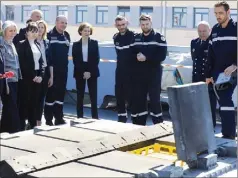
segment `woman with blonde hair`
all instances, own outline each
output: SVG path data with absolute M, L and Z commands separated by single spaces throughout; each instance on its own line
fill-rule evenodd
M 76 79 L 77 97 L 77 116 L 78 118 L 82 118 L 84 116 L 83 111 L 83 103 L 86 81 L 88 86 L 91 103 L 91 112 L 92 118 L 97 119 L 98 119 L 97 98 L 97 79 L 99 76 L 99 67 L 98 67 L 100 56 L 99 57 L 99 52 L 98 41 L 90 38 L 90 35 L 92 35 L 92 26 L 88 23 L 81 23 L 78 29 L 78 32 L 81 37 L 81 39 L 73 44 L 72 51 L 73 60 L 74 66 L 74 78 Z
M 17 33 L 17 27 L 15 23 L 11 21 L 5 21 L 2 26 L 3 37 L 1 43 L 1 48 L 0 48 L 4 62 L 4 72 L 8 72 L 11 71 L 15 74 L 12 78 L 6 79 L 5 80 L 1 97 L 3 105 L 2 112 L 1 122 L 0 127 L 0 132 L 6 132 L 13 133 L 17 132 L 21 130 L 20 125 L 20 120 L 18 108 L 17 103 L 18 97 L 17 99 L 18 91 L 18 83 L 19 81 L 22 77 L 19 62 L 18 55 L 15 47 L 13 43 L 13 39 Z
M 47 38 L 47 25 L 45 21 L 43 20 L 39 20 L 41 21 L 37 21 L 38 29 L 38 36 L 37 41 L 40 46 L 41 51 L 43 60 L 44 62 L 45 73 L 41 86 L 42 87 L 41 90 L 39 101 L 39 105 L 37 108 L 37 126 L 39 126 L 41 125 L 41 121 L 44 105 L 44 103 L 48 87 L 51 87 L 53 84 L 53 67 L 51 61 L 49 61 L 48 52 L 48 48 L 49 46 Z

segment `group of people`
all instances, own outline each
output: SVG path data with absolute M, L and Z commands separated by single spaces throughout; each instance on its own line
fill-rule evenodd
M 222 128 L 221 132 L 224 138 L 235 139 L 236 135 L 236 131 L 235 108 L 232 99 L 233 92 L 237 85 L 237 78 L 232 82 L 223 83 L 222 87 L 217 87 L 216 82 L 220 74 L 223 73 L 227 76 L 231 76 L 233 75 L 237 77 L 236 70 L 237 72 L 237 22 L 233 21 L 230 17 L 230 6 L 225 2 L 223 1 L 218 3 L 214 7 L 215 15 L 217 19 L 218 23 L 211 29 L 207 22 L 201 22 L 198 26 L 198 30 L 199 38 L 195 39 L 191 41 L 191 54 L 193 62 L 193 82 L 197 82 L 202 81 L 206 82 L 208 86 L 210 101 L 213 122 L 214 128 L 216 125 L 216 106 L 218 101 L 219 107 L 219 113 L 221 118 Z
M 134 124 L 145 125 L 149 110 L 154 124 L 163 122 L 160 100 L 162 70 L 161 63 L 165 60 L 167 51 L 166 42 L 164 36 L 154 31 L 151 26 L 152 22 L 151 17 L 147 15 L 143 15 L 139 18 L 142 33 L 134 33 L 127 28 L 128 23 L 125 17 L 118 16 L 114 22 L 119 32 L 114 35 L 114 42 L 117 55 L 116 81 L 115 92 L 117 100 L 118 114 L 118 121 L 123 122 L 127 122 L 126 102 L 131 110 L 131 119 Z M 237 23 L 230 18 L 230 6 L 224 1 L 214 4 L 214 11 L 218 22 L 211 30 L 208 22 L 202 21 L 198 24 L 198 33 L 199 37 L 191 41 L 191 55 L 193 62 L 192 82 L 194 83 L 203 81 L 207 83 L 214 129 L 216 125 L 216 106 L 218 101 L 220 107 L 219 109 L 222 125 L 222 133 L 224 138 L 234 139 L 236 135 L 235 107 L 232 98 L 233 93 L 237 83 L 235 82 L 224 84 L 223 87 L 216 87 L 216 82 L 220 74 L 223 73 L 228 76 L 233 75 L 237 70 Z M 150 106 L 148 110 L 147 103 L 147 96 L 149 96 Z
M 0 50 L 1 54 L 2 67 L 1 74 L 11 71 L 15 74 L 12 78 L 1 78 L 1 98 L 3 106 L 0 128 L 0 132 L 7 132 L 12 133 L 33 128 L 38 125 L 41 125 L 41 118 L 44 109 L 46 116 L 50 117 L 51 112 L 54 113 L 53 109 L 48 109 L 45 105 L 45 98 L 50 98 L 47 94 L 52 89 L 54 81 L 54 75 L 57 71 L 57 66 L 53 73 L 53 67 L 55 63 L 55 50 L 53 44 L 51 45 L 47 39 L 47 25 L 45 21 L 41 20 L 42 12 L 38 10 L 33 10 L 31 16 L 31 17 L 27 22 L 27 26 L 20 30 L 19 34 L 17 34 L 17 25 L 11 21 L 5 21 L 2 25 L 2 34 Z M 64 34 L 64 30 L 66 26 L 61 25 L 67 22 L 66 17 L 57 17 L 56 22 L 56 27 L 59 31 L 59 33 Z M 63 123 L 63 119 L 54 115 L 56 119 L 56 124 L 60 124 Z M 26 120 L 28 120 L 28 124 L 26 126 Z M 48 33 L 48 35 L 54 36 Z
M 142 14 L 139 19 L 142 33 L 134 33 L 127 28 L 128 22 L 124 16 L 118 16 L 115 20 L 115 25 L 119 32 L 115 34 L 113 38 L 117 55 L 117 65 L 115 79 L 115 93 L 117 101 L 118 113 L 118 122 L 126 122 L 128 117 L 126 103 L 131 112 L 131 119 L 134 124 L 142 125 L 146 125 L 147 116 L 150 115 L 154 124 L 157 124 L 163 122 L 161 105 L 160 104 L 160 96 L 162 73 L 161 63 L 165 60 L 167 52 L 167 44 L 164 36 L 157 32 L 152 27 L 152 20 L 150 16 Z M 148 109 L 147 101 L 147 96 L 149 96 L 150 106 Z
M 27 129 L 31 129 L 37 126 L 41 125 L 41 121 L 43 110 L 47 125 L 53 125 L 53 116 L 55 119 L 55 125 L 65 124 L 63 117 L 63 104 L 68 74 L 68 53 L 70 45 L 70 35 L 65 31 L 67 24 L 67 20 L 65 16 L 58 16 L 56 19 L 56 23 L 54 28 L 48 32 L 46 22 L 42 20 L 42 12 L 39 10 L 32 10 L 31 17 L 26 23 L 26 27 L 21 29 L 17 35 L 17 25 L 11 21 L 5 21 L 2 25 L 2 33 L 0 49 L 0 66 L 1 71 L 0 88 L 2 104 L 3 104 L 1 121 L 0 126 L 0 132 L 6 132 L 13 133 Z M 10 71 L 13 72 L 14 76 L 10 78 L 4 78 L 3 74 Z M 82 29 L 78 32 L 82 34 Z M 26 124 L 26 120 L 28 120 L 28 124 Z
M 27 22 L 27 27 L 20 30 L 19 34 L 17 34 L 17 27 L 15 23 L 11 21 L 5 21 L 2 26 L 2 37 L 0 49 L 0 74 L 10 71 L 14 72 L 14 78 L 4 78 L 0 76 L 0 87 L 1 97 L 3 105 L 0 131 L 12 133 L 26 129 L 26 125 L 25 121 L 28 120 L 28 127 L 33 128 L 38 125 L 41 125 L 41 119 L 43 111 L 46 122 L 48 126 L 64 124 L 63 113 L 63 105 L 68 73 L 68 53 L 71 41 L 69 33 L 66 32 L 67 20 L 65 16 L 57 16 L 55 26 L 51 31 L 47 32 L 47 24 L 42 19 L 42 12 L 38 10 L 34 10 L 31 14 L 31 18 Z M 142 14 L 139 19 L 141 29 L 142 33 L 135 33 L 128 28 L 128 20 L 123 16 L 117 16 L 115 19 L 115 25 L 118 31 L 113 37 L 117 58 L 117 65 L 115 73 L 115 95 L 117 100 L 118 122 L 127 122 L 128 115 L 127 110 L 130 109 L 132 122 L 139 125 L 146 125 L 146 121 L 149 114 L 152 118 L 153 123 L 156 124 L 163 122 L 162 111 L 160 101 L 162 70 L 161 63 L 165 60 L 167 52 L 167 45 L 165 37 L 152 28 L 152 20 L 150 16 Z M 214 128 L 216 124 L 216 103 L 219 102 L 220 108 L 220 114 L 222 122 L 222 133 L 225 138 L 235 138 L 235 118 L 234 105 L 232 101 L 232 95 L 236 84 L 230 85 L 222 90 L 218 90 L 213 86 L 220 73 L 225 72 L 226 75 L 230 75 L 237 70 L 237 23 L 230 18 L 230 6 L 225 2 L 220 2 L 214 5 L 216 19 L 219 22 L 211 30 L 207 22 L 199 22 L 198 29 L 199 38 L 195 39 L 191 41 L 191 54 L 193 62 L 193 82 L 205 81 L 209 86 L 209 92 Z M 93 32 L 92 26 L 88 23 L 81 23 L 78 29 L 78 33 L 82 38 L 78 41 L 73 43 L 72 50 L 72 56 L 74 67 L 74 77 L 76 81 L 77 95 L 77 117 L 80 118 L 84 117 L 83 108 L 83 103 L 85 87 L 87 82 L 91 103 L 91 110 L 92 118 L 98 119 L 97 100 L 97 79 L 100 75 L 98 64 L 100 60 L 99 48 L 97 40 L 90 38 Z M 147 96 L 149 96 L 149 108 L 147 101 Z M 53 116 L 56 122 L 53 125 Z

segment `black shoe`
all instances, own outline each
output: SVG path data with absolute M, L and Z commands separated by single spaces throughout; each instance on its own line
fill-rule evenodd
M 32 128 L 30 124 L 31 123 L 27 123 L 25 126 L 25 130 L 31 130 Z
M 53 126 L 53 122 L 51 121 L 46 121 L 46 125 L 51 126 Z
M 65 120 L 63 119 L 59 119 L 61 120 L 55 120 L 55 125 L 61 125 L 66 124 Z
M 78 115 L 77 116 L 78 119 L 82 118 L 86 118 L 84 116 Z
M 118 122 L 125 123 L 127 122 L 127 117 L 119 116 L 118 118 Z
M 223 135 L 222 138 L 228 139 L 235 140 L 235 136 L 231 136 Z
M 152 117 L 152 120 L 154 125 L 157 124 L 163 123 L 163 118 L 160 116 L 161 117 L 157 118 Z

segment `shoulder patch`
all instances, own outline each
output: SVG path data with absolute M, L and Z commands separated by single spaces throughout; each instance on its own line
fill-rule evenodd
M 213 38 L 217 37 L 217 33 L 212 33 L 212 38 Z
M 53 40 L 57 40 L 57 37 L 55 36 L 51 36 L 50 39 Z
M 25 40 L 21 40 L 21 41 L 18 42 L 21 43 L 25 42 Z
M 162 35 L 161 34 L 161 39 L 162 41 L 166 41 L 165 37 Z
M 118 33 L 117 33 L 113 35 L 113 39 L 115 39 L 118 35 Z
M 137 42 L 141 41 L 141 38 L 139 37 L 135 37 L 135 42 Z

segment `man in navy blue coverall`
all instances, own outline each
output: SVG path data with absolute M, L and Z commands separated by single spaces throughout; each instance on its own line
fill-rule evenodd
M 229 5 L 225 2 L 220 2 L 215 4 L 214 8 L 216 17 L 218 22 L 212 29 L 209 42 L 209 46 L 207 66 L 206 75 L 206 83 L 212 83 L 216 82 L 218 77 L 220 73 L 225 73 L 225 75 L 229 76 L 237 70 L 237 22 L 234 22 L 230 17 L 230 9 Z M 235 111 L 234 104 L 232 100 L 232 96 L 237 83 L 233 83 L 233 84 L 228 86 L 228 87 L 221 90 L 217 90 L 218 97 L 218 101 L 220 106 L 220 113 L 222 125 L 222 134 L 224 138 L 235 139 L 236 133 Z

